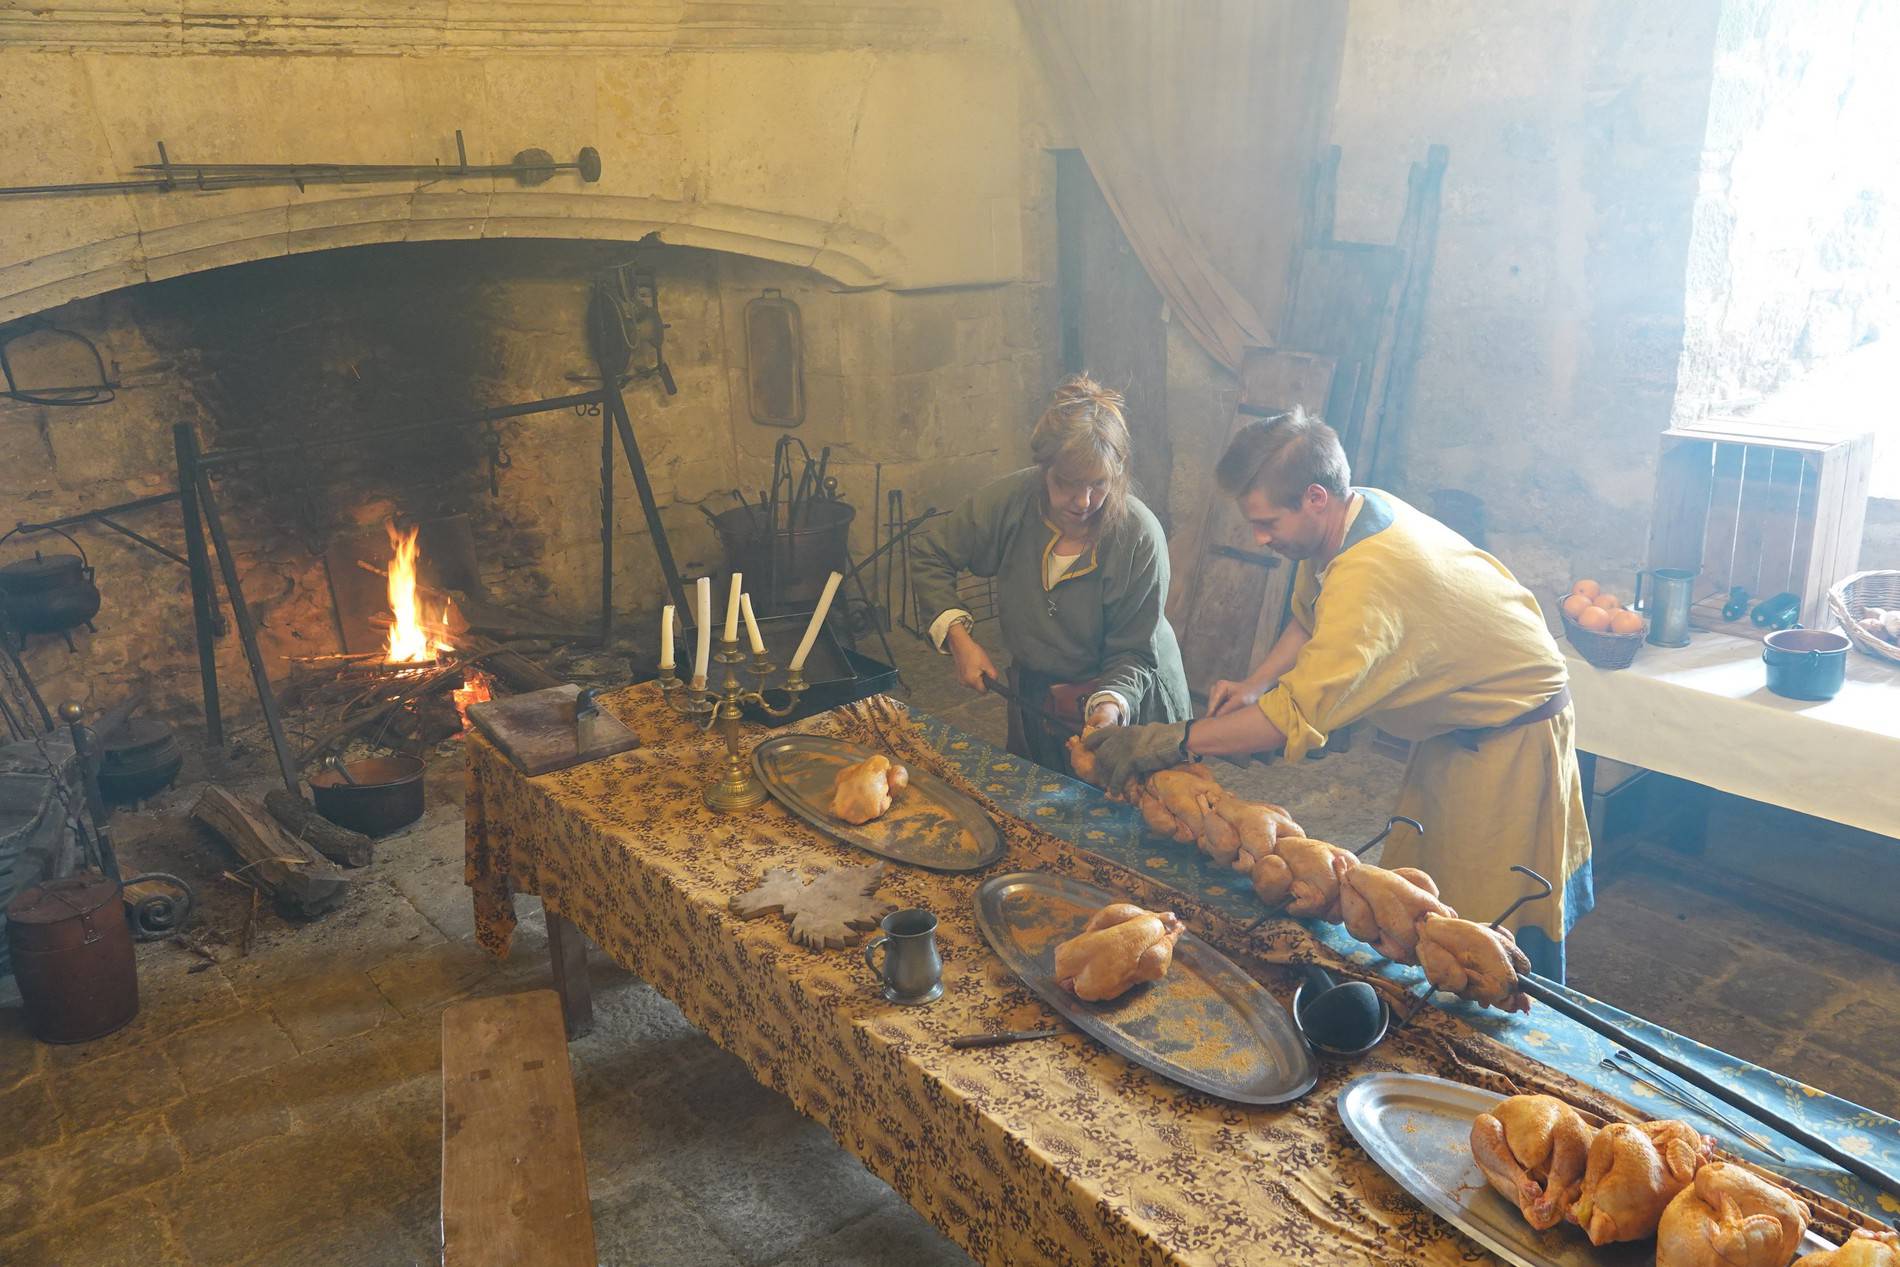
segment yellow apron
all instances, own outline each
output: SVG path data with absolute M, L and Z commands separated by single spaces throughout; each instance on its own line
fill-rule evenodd
M 1416 866 L 1435 877 L 1445 901 L 1468 918 L 1489 922 L 1534 884 L 1508 868 L 1525 864 L 1550 879 L 1558 895 L 1527 905 L 1507 922 L 1540 972 L 1562 979 L 1564 932 L 1592 907 L 1589 840 L 1570 708 L 1551 718 L 1485 736 L 1469 751 L 1451 731 L 1504 726 L 1545 702 L 1567 683 L 1565 664 L 1534 599 L 1498 561 L 1429 517 L 1379 490 L 1364 489 L 1343 548 L 1322 573 L 1303 561 L 1296 574 L 1292 613 L 1312 635 L 1294 665 L 1258 703 L 1266 717 L 1286 735 L 1289 759 L 1321 746 L 1332 730 L 1365 718 L 1415 745 L 1395 811 L 1425 824 L 1424 839 L 1402 825 L 1386 843 L 1383 864 Z

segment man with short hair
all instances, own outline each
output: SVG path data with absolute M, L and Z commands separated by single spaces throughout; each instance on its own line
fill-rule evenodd
M 1469 918 L 1489 922 L 1526 890 L 1512 864 L 1528 865 L 1557 885 L 1558 896 L 1523 907 L 1509 923 L 1538 972 L 1562 980 L 1564 934 L 1593 904 L 1590 851 L 1565 664 L 1534 598 L 1500 562 L 1435 520 L 1381 490 L 1351 487 L 1348 462 L 1333 429 L 1298 410 L 1248 425 L 1235 439 L 1215 470 L 1221 491 L 1235 497 L 1259 544 L 1297 563 L 1289 623 L 1265 659 L 1244 681 L 1215 683 L 1202 720 L 1095 731 L 1086 738 L 1111 790 L 1129 778 L 1203 756 L 1237 756 L 1281 750 L 1294 759 L 1324 745 L 1329 733 L 1366 718 L 1414 745 L 1395 811 L 1425 825 L 1423 836 L 1402 824 L 1387 841 L 1381 865 L 1419 867 L 1438 882 L 1443 899 Z

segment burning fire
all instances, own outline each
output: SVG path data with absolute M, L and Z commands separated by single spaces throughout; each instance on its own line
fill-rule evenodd
M 421 608 L 417 598 L 417 541 L 419 526 L 400 531 L 392 521 L 387 527 L 392 553 L 387 575 L 392 624 L 388 636 L 385 660 L 389 663 L 426 663 L 434 661 L 440 653 L 452 651 L 453 647 L 439 632 L 447 623 L 449 605 L 445 602 L 437 633 L 432 634 L 424 628 Z
M 486 701 L 492 698 L 492 677 L 481 670 L 471 667 L 464 670 L 464 684 L 452 692 L 452 698 L 461 720 L 464 732 L 468 727 L 468 708 L 471 704 Z

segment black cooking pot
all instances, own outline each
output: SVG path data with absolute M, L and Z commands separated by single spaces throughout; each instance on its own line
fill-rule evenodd
M 153 795 L 171 783 L 183 765 L 183 754 L 171 726 L 157 718 L 133 718 L 103 740 L 98 779 L 101 794 L 106 801 L 117 804 L 130 803 Z
M 325 768 L 309 778 L 316 810 L 330 821 L 374 837 L 394 832 L 421 817 L 424 808 L 423 761 L 409 756 L 384 756 L 349 762 L 343 765 L 353 783 L 335 769 Z
M 4 606 L 11 626 L 20 633 L 45 633 L 60 632 L 91 621 L 101 606 L 101 596 L 94 582 L 94 572 L 82 552 L 78 555 L 64 554 L 45 556 L 37 552 L 31 557 L 0 566 L 0 605 Z
M 1819 701 L 1830 699 L 1842 689 L 1851 642 L 1846 636 L 1834 632 L 1796 628 L 1774 632 L 1766 637 L 1763 655 L 1767 687 L 1772 692 L 1791 699 Z

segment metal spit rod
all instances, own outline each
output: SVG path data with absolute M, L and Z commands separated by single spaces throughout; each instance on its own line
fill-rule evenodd
M 349 164 L 323 163 L 239 164 L 177 162 L 169 158 L 163 141 L 157 143 L 161 162 L 138 165 L 136 170 L 162 173 L 154 178 L 7 187 L 0 187 L 0 196 L 38 196 L 58 194 L 118 192 L 173 192 L 183 188 L 205 191 L 270 184 L 352 183 L 385 180 L 435 181 L 443 179 L 508 175 L 525 185 L 539 185 L 561 171 L 577 171 L 586 183 L 598 182 L 602 170 L 600 156 L 594 147 L 583 147 L 574 162 L 556 162 L 547 151 L 537 148 L 523 149 L 506 164 L 468 164 L 461 130 L 456 131 L 458 161 L 453 167 L 440 164 Z

